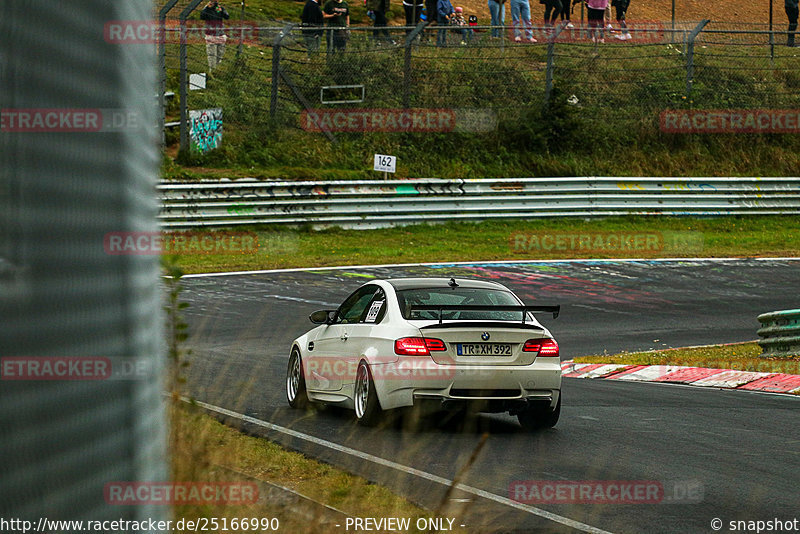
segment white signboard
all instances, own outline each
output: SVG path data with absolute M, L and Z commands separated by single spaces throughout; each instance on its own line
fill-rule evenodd
M 375 154 L 374 159 L 374 169 L 375 171 L 396 173 L 396 157 L 388 155 Z
M 199 90 L 206 89 L 206 73 L 200 73 L 198 74 L 190 73 L 189 78 L 189 90 Z

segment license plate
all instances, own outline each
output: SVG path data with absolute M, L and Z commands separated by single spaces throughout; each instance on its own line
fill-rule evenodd
M 457 355 L 470 356 L 510 356 L 512 352 L 512 344 L 488 343 L 458 343 L 456 345 Z

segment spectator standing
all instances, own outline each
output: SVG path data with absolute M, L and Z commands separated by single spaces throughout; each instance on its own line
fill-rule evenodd
M 563 24 L 566 20 L 565 28 L 569 29 L 575 28 L 571 20 L 571 3 L 573 6 L 575 2 L 570 3 L 570 0 L 561 0 L 562 8 L 560 14 L 560 18 Z
M 329 27 L 327 37 L 329 50 L 336 51 L 344 51 L 346 47 L 348 28 L 350 23 L 348 3 L 343 0 L 327 0 L 323 7 L 323 18 L 326 19 Z
M 594 42 L 604 43 L 604 31 L 603 33 L 604 15 L 605 11 L 608 6 L 608 0 L 586 0 L 588 14 L 587 16 L 589 31 L 593 43 Z
M 455 11 L 450 0 L 437 0 L 437 25 L 442 27 L 438 30 L 437 39 L 437 46 L 442 46 L 446 45 L 447 34 L 447 30 L 446 28 L 450 23 L 451 18 L 453 18 Z
M 533 36 L 531 24 L 530 11 L 530 5 L 528 0 L 510 0 L 510 5 L 512 20 L 514 27 L 514 39 L 517 43 L 521 41 L 521 32 L 519 28 L 520 24 L 524 26 L 527 40 L 533 43 L 537 42 Z
M 201 20 L 206 21 L 205 38 L 209 70 L 215 69 L 221 61 L 224 54 L 227 37 L 224 30 L 224 20 L 229 19 L 229 15 L 225 8 L 219 4 L 217 0 L 213 0 L 205 6 L 200 15 Z
M 429 27 L 437 24 L 438 16 L 438 0 L 425 0 L 425 9 L 424 11 L 426 19 L 426 30 L 422 36 L 422 41 L 427 42 L 430 37 L 430 35 L 433 30 L 428 30 Z
M 544 20 L 546 31 L 549 31 L 554 25 L 560 13 L 562 13 L 562 0 L 548 0 L 543 0 L 545 5 Z M 566 4 L 570 0 L 563 0 Z
M 403 0 L 403 7 L 405 15 L 405 24 L 408 28 L 406 30 L 406 36 L 412 31 L 410 27 L 415 26 L 419 23 L 424 5 L 424 0 Z
M 305 5 L 301 14 L 301 21 L 303 28 L 303 34 L 307 49 L 310 51 L 318 51 L 322 34 L 322 27 L 324 22 L 323 15 L 319 2 L 321 0 L 307 0 Z
M 791 47 L 795 47 L 795 34 L 798 24 L 798 16 L 800 11 L 800 7 L 798 4 L 798 0 L 785 0 L 785 10 L 789 23 L 787 41 L 787 46 Z
M 615 7 L 616 15 L 616 19 L 621 29 L 621 33 L 616 35 L 616 39 L 622 40 L 631 39 L 631 35 L 627 29 L 626 18 L 626 13 L 630 3 L 630 0 L 611 0 L 611 6 Z
M 389 8 L 389 0 L 367 0 L 367 9 L 373 11 L 375 17 L 374 22 L 373 38 L 375 41 L 379 41 L 381 37 L 392 44 L 397 44 L 391 38 L 387 28 L 386 30 L 387 22 L 386 13 Z
M 505 25 L 505 0 L 487 0 L 491 18 L 491 38 L 497 38 L 501 37 L 501 33 L 504 29 L 500 28 Z

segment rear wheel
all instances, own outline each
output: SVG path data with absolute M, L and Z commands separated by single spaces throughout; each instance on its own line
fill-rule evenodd
M 301 358 L 298 350 L 294 347 L 290 357 L 287 372 L 286 384 L 287 398 L 289 405 L 293 408 L 301 408 L 306 407 L 309 403 Z
M 538 407 L 534 408 L 530 408 L 517 414 L 519 422 L 524 429 L 529 430 L 537 430 L 554 427 L 559 420 L 562 400 L 561 392 L 559 392 L 559 398 L 556 406 L 553 410 L 548 406 L 542 408 Z
M 355 385 L 354 396 L 355 411 L 358 423 L 364 426 L 374 426 L 378 422 L 381 412 L 380 407 L 371 373 L 366 363 L 363 360 L 359 365 L 357 372 Z

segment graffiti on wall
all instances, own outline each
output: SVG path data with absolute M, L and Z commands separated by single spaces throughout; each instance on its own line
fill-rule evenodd
M 189 110 L 190 127 L 189 131 L 191 150 L 203 153 L 216 148 L 220 146 L 222 140 L 223 126 L 223 121 L 222 117 L 223 113 L 221 108 L 213 108 L 215 109 L 197 110 Z

